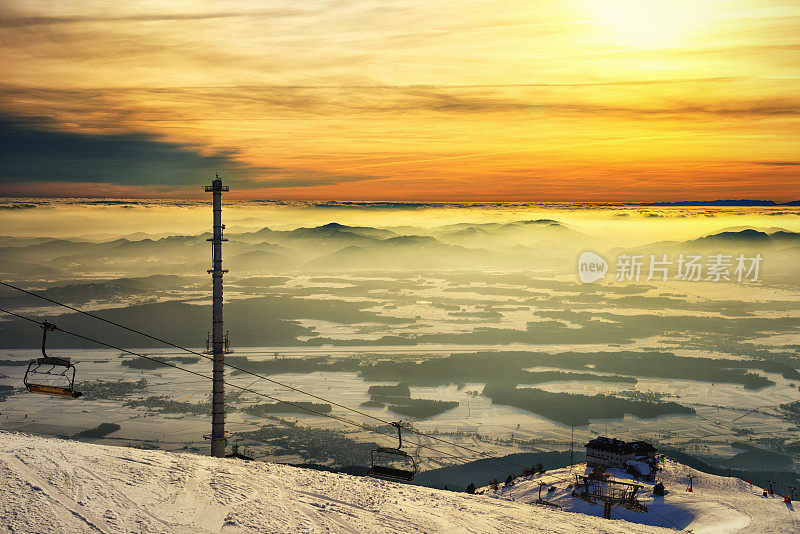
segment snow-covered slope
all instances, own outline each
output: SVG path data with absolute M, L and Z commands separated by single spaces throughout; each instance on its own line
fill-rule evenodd
M 749 534 L 800 532 L 800 511 L 795 511 L 795 505 L 785 503 L 782 495 L 763 497 L 763 489 L 736 478 L 722 477 L 705 473 L 667 459 L 661 462 L 660 477 L 667 491 L 664 497 L 652 495 L 652 484 L 646 484 L 638 499 L 650 509 L 647 513 L 638 513 L 624 509 L 613 508 L 612 518 L 623 518 L 629 521 L 649 525 L 684 529 L 695 534 L 745 532 Z M 576 473 L 589 474 L 586 463 L 518 479 L 513 486 L 501 487 L 497 493 L 488 488 L 480 488 L 487 495 L 529 504 L 538 498 L 540 482 L 547 484 L 542 489 L 542 499 L 558 504 L 565 510 L 602 517 L 602 505 L 593 505 L 571 496 Z M 632 481 L 624 471 L 609 468 L 606 472 L 614 479 Z M 687 492 L 689 474 L 693 476 L 693 492 Z
M 637 533 L 668 532 L 661 529 L 554 510 L 490 496 L 474 496 L 345 475 L 320 472 L 275 464 L 216 459 L 197 455 L 112 447 L 0 432 L 0 525 L 12 532 L 109 532 L 263 533 L 272 532 L 491 532 L 574 533 L 578 532 Z

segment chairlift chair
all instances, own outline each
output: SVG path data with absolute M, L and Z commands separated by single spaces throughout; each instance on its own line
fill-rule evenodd
M 399 422 L 394 422 L 390 424 L 397 428 L 398 436 L 398 448 L 380 447 L 371 451 L 371 465 L 368 475 L 374 477 L 401 481 L 407 482 L 411 481 L 418 472 L 416 462 L 413 456 L 402 450 L 402 437 L 401 432 L 402 424 Z
M 81 396 L 81 392 L 75 391 L 74 386 L 76 369 L 69 358 L 61 358 L 48 356 L 46 352 L 46 342 L 47 332 L 56 330 L 56 326 L 46 321 L 41 324 L 43 331 L 42 347 L 41 349 L 43 357 L 31 361 L 26 370 L 23 380 L 24 384 L 29 392 L 66 398 L 77 398 Z

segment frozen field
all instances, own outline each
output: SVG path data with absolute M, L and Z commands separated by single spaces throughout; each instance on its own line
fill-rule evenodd
M 670 399 L 695 409 L 698 415 L 670 415 L 644 420 L 627 414 L 624 419 L 593 420 L 588 427 L 575 427 L 573 436 L 578 447 L 599 433 L 623 438 L 648 439 L 676 446 L 707 444 L 709 455 L 729 456 L 742 451 L 724 444 L 740 439 L 727 423 L 736 420 L 736 427 L 746 428 L 755 435 L 781 436 L 793 441 L 800 438 L 796 426 L 777 416 L 776 405 L 800 399 L 797 388 L 775 373 L 766 373 L 777 385 L 751 391 L 740 385 L 718 383 L 640 378 L 637 384 L 594 382 L 554 382 L 534 385 L 547 391 L 591 394 L 627 391 L 667 393 Z M 23 391 L 0 404 L 0 425 L 2 429 L 56 436 L 70 436 L 105 422 L 119 424 L 121 428 L 103 439 L 111 443 L 134 444 L 149 441 L 161 449 L 207 446 L 201 436 L 209 430 L 207 415 L 165 414 L 142 407 L 125 406 L 126 400 L 64 400 L 33 395 Z M 412 424 L 420 431 L 447 433 L 451 439 L 492 455 L 532 450 L 568 450 L 572 428 L 523 409 L 495 404 L 479 394 L 484 383 L 467 383 L 459 386 L 411 387 L 411 397 L 459 402 L 458 407 Z M 162 395 L 179 402 L 200 403 L 209 401 L 209 381 L 173 369 L 137 370 L 122 366 L 118 352 L 102 350 L 59 350 L 60 355 L 72 357 L 77 365 L 79 381 L 148 381 L 145 389 L 132 392 L 130 400 Z M 343 405 L 353 407 L 386 420 L 407 419 L 384 408 L 359 407 L 368 397 L 368 386 L 388 382 L 367 382 L 351 371 L 273 374 L 276 380 Z M 353 440 L 391 445 L 390 440 L 314 414 L 301 413 L 275 414 L 279 417 L 297 421 L 306 426 L 345 430 Z M 229 382 L 289 401 L 315 400 L 248 375 L 228 375 Z M 231 411 L 227 418 L 228 430 L 234 433 L 255 430 L 267 421 L 240 411 Z M 327 354 L 332 351 L 302 351 L 277 348 L 262 352 L 240 351 L 252 359 L 273 358 L 275 353 L 290 356 Z M 20 387 L 24 366 L 0 366 L 0 384 Z M 417 451 L 423 468 L 446 466 L 447 462 L 422 449 Z M 246 392 L 231 407 L 243 407 L 265 400 Z M 182 365 L 188 369 L 209 375 L 209 361 Z M 370 424 L 374 423 L 334 406 L 332 413 Z M 35 351 L 12 351 L 8 358 L 23 359 L 36 357 Z M 270 458 L 270 448 L 249 443 L 257 453 Z M 169 354 L 165 351 L 147 350 L 147 354 Z M 400 349 L 383 348 L 387 356 Z M 358 353 L 358 349 L 349 348 L 348 354 Z

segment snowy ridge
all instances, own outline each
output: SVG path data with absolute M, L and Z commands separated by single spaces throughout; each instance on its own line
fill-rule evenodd
M 655 527 L 670 527 L 674 530 L 681 529 L 697 534 L 724 533 L 777 533 L 800 532 L 800 511 L 795 511 L 795 504 L 784 503 L 783 495 L 763 496 L 763 489 L 737 478 L 711 475 L 667 459 L 660 462 L 659 476 L 667 491 L 665 496 L 652 495 L 653 483 L 638 482 L 645 487 L 638 493 L 638 500 L 649 508 L 648 513 L 638 513 L 624 509 L 613 508 L 611 517 Z M 502 487 L 495 493 L 488 487 L 478 489 L 486 495 L 530 504 L 538 498 L 540 482 L 547 484 L 542 488 L 542 499 L 558 504 L 565 511 L 601 517 L 603 505 L 592 505 L 571 495 L 576 474 L 588 474 L 591 470 L 584 464 L 577 464 L 572 469 L 568 467 L 517 479 L 514 486 Z M 632 477 L 620 469 L 606 469 L 612 479 L 633 482 Z M 692 492 L 686 491 L 690 475 L 694 476 Z
M 346 475 L 315 471 L 268 463 L 218 459 L 192 454 L 140 450 L 29 436 L 20 433 L 0 432 L 0 525 L 15 533 L 74 532 L 121 533 L 125 532 L 236 533 L 301 532 L 395 533 L 418 532 L 491 532 L 574 533 L 578 532 L 647 533 L 669 532 L 664 529 L 534 506 L 498 496 L 475 496 Z

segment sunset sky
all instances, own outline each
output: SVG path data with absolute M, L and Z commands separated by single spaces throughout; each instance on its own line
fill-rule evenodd
M 349 0 L 120 2 L 5 0 L 0 8 L 0 196 L 137 197 L 202 198 L 200 187 L 219 172 L 231 186 L 233 199 L 652 201 L 749 198 L 783 201 L 800 199 L 800 4 L 795 0 L 724 0 L 403 1 Z

